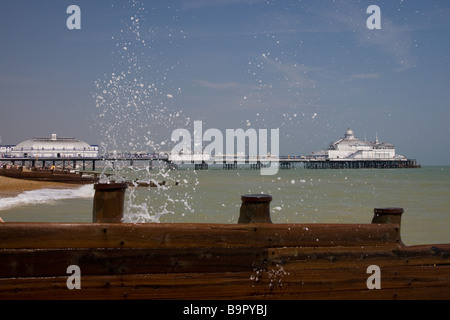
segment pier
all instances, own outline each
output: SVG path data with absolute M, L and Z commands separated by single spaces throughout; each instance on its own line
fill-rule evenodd
M 49 138 L 36 138 L 24 142 L 16 146 L 5 147 L 5 158 L 0 158 L 0 164 L 10 163 L 14 166 L 23 166 L 46 169 L 53 167 L 64 170 L 90 170 L 94 171 L 101 165 L 108 163 L 112 168 L 118 163 L 131 166 L 135 165 L 148 166 L 151 170 L 159 161 L 171 169 L 180 169 L 187 166 L 191 166 L 196 170 L 207 170 L 217 166 L 225 170 L 252 169 L 256 170 L 278 164 L 278 169 L 292 169 L 300 166 L 306 169 L 381 169 L 418 168 L 422 167 L 416 161 L 397 154 L 394 144 L 379 141 L 377 136 L 374 142 L 358 139 L 349 127 L 343 137 L 329 145 L 328 149 L 308 155 L 260 156 L 253 156 L 233 154 L 218 155 L 214 156 L 198 153 L 190 153 L 173 155 L 168 152 L 154 153 L 138 152 L 124 153 L 111 153 L 100 158 L 98 151 L 98 146 L 88 144 L 73 138 L 58 138 L 55 133 Z M 61 149 L 55 149 L 55 142 L 67 145 Z M 42 147 L 38 148 L 42 143 L 46 143 L 46 148 Z
M 48 168 L 52 166 L 65 170 L 71 170 L 94 171 L 99 168 L 99 164 L 104 165 L 109 162 L 113 167 L 117 161 L 131 165 L 147 165 L 152 169 L 158 161 L 165 164 L 172 169 L 178 169 L 184 166 L 193 165 L 195 170 L 207 170 L 213 167 L 221 168 L 225 170 L 234 170 L 242 168 L 259 170 L 263 167 L 270 165 L 267 161 L 277 162 L 280 169 L 293 169 L 298 167 L 302 167 L 306 169 L 384 169 L 407 168 L 421 168 L 415 159 L 382 159 L 378 160 L 374 159 L 368 160 L 350 159 L 334 160 L 319 158 L 319 159 L 308 156 L 281 156 L 277 158 L 263 161 L 239 157 L 225 161 L 221 160 L 199 161 L 172 161 L 169 156 L 148 156 L 144 157 L 129 157 L 107 158 L 0 158 L 0 163 L 10 163 L 14 166 L 20 166 L 36 168 Z

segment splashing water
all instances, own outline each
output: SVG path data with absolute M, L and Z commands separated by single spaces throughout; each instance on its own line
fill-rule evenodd
M 96 106 L 96 113 L 93 117 L 95 122 L 94 129 L 99 130 L 101 141 L 100 145 L 104 159 L 112 159 L 105 162 L 105 167 L 101 174 L 100 183 L 123 182 L 132 178 L 136 181 L 157 184 L 157 192 L 149 193 L 155 197 L 168 197 L 163 193 L 177 184 L 168 166 L 158 165 L 156 169 L 149 165 L 139 167 L 120 160 L 138 155 L 156 155 L 165 152 L 173 129 L 188 125 L 191 119 L 184 117 L 182 110 L 174 107 L 174 98 L 181 92 L 180 88 L 175 89 L 171 83 L 171 73 L 180 62 L 168 62 L 162 59 L 161 49 L 155 50 L 156 32 L 160 35 L 162 31 L 148 25 L 147 14 L 143 1 L 131 0 L 124 4 L 124 10 L 127 14 L 123 27 L 118 34 L 113 36 L 114 46 L 112 71 L 95 82 L 96 89 L 94 95 Z M 158 222 L 161 216 L 172 212 L 169 208 L 170 203 L 177 202 L 185 203 L 186 210 L 191 211 L 187 194 L 179 193 L 180 199 L 167 198 L 163 207 L 153 208 L 150 204 L 152 199 L 137 197 L 135 188 L 130 188 L 125 210 L 126 220 L 133 222 Z M 172 39 L 166 45 L 173 46 Z M 166 182 L 164 186 L 158 185 L 162 181 Z
M 135 11 L 125 22 L 125 27 L 120 30 L 120 34 L 112 38 L 117 42 L 113 54 L 114 65 L 112 74 L 105 74 L 104 78 L 96 81 L 96 92 L 94 96 L 98 113 L 95 118 L 101 132 L 103 151 L 111 153 L 107 155 L 119 156 L 126 152 L 149 150 L 159 150 L 166 145 L 166 140 L 170 135 L 168 129 L 182 121 L 182 110 L 174 110 L 173 105 L 173 94 L 165 91 L 170 89 L 170 71 L 175 68 L 176 63 L 168 67 L 163 67 L 164 61 L 155 61 L 155 51 L 151 44 L 153 40 L 155 31 L 150 28 L 146 31 L 143 3 L 134 0 L 127 3 Z

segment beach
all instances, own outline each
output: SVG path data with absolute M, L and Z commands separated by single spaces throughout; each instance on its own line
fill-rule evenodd
M 0 198 L 13 197 L 26 191 L 30 191 L 35 190 L 46 188 L 55 189 L 60 189 L 75 188 L 76 186 L 68 184 L 52 182 L 44 182 L 27 180 L 17 179 L 5 177 L 0 176 Z

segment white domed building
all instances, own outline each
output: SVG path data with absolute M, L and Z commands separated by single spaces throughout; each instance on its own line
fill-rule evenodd
M 89 145 L 88 143 L 72 138 L 57 137 L 55 133 L 49 138 L 35 138 L 22 142 L 10 149 L 10 157 L 21 158 L 98 158 L 98 146 L 94 145 Z
M 340 139 L 330 145 L 327 151 L 327 158 L 331 160 L 339 160 L 343 159 L 356 160 L 382 160 L 405 159 L 405 157 L 400 155 L 396 155 L 395 145 L 388 143 L 380 143 L 377 137 L 375 141 L 376 142 L 362 141 L 355 137 L 353 131 L 349 127 L 343 138 Z

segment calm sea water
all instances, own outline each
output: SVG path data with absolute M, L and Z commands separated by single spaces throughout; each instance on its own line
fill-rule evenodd
M 272 195 L 271 214 L 273 223 L 370 223 L 373 216 L 373 209 L 383 207 L 402 207 L 405 211 L 402 220 L 402 239 L 407 244 L 450 243 L 450 167 L 425 167 L 420 169 L 374 169 L 352 170 L 308 170 L 300 168 L 281 170 L 274 176 L 261 176 L 259 170 L 215 170 L 211 169 L 206 171 L 182 170 L 165 171 L 140 169 L 128 170 L 127 175 L 150 179 L 157 182 L 166 181 L 166 186 L 157 188 L 129 188 L 126 193 L 125 216 L 127 222 L 161 222 L 180 223 L 184 222 L 209 223 L 237 223 L 241 201 L 240 196 L 246 194 L 263 193 Z M 28 192 L 17 197 L 0 200 L 0 216 L 6 221 L 65 222 L 92 222 L 93 186 L 84 186 L 73 190 L 41 190 Z

